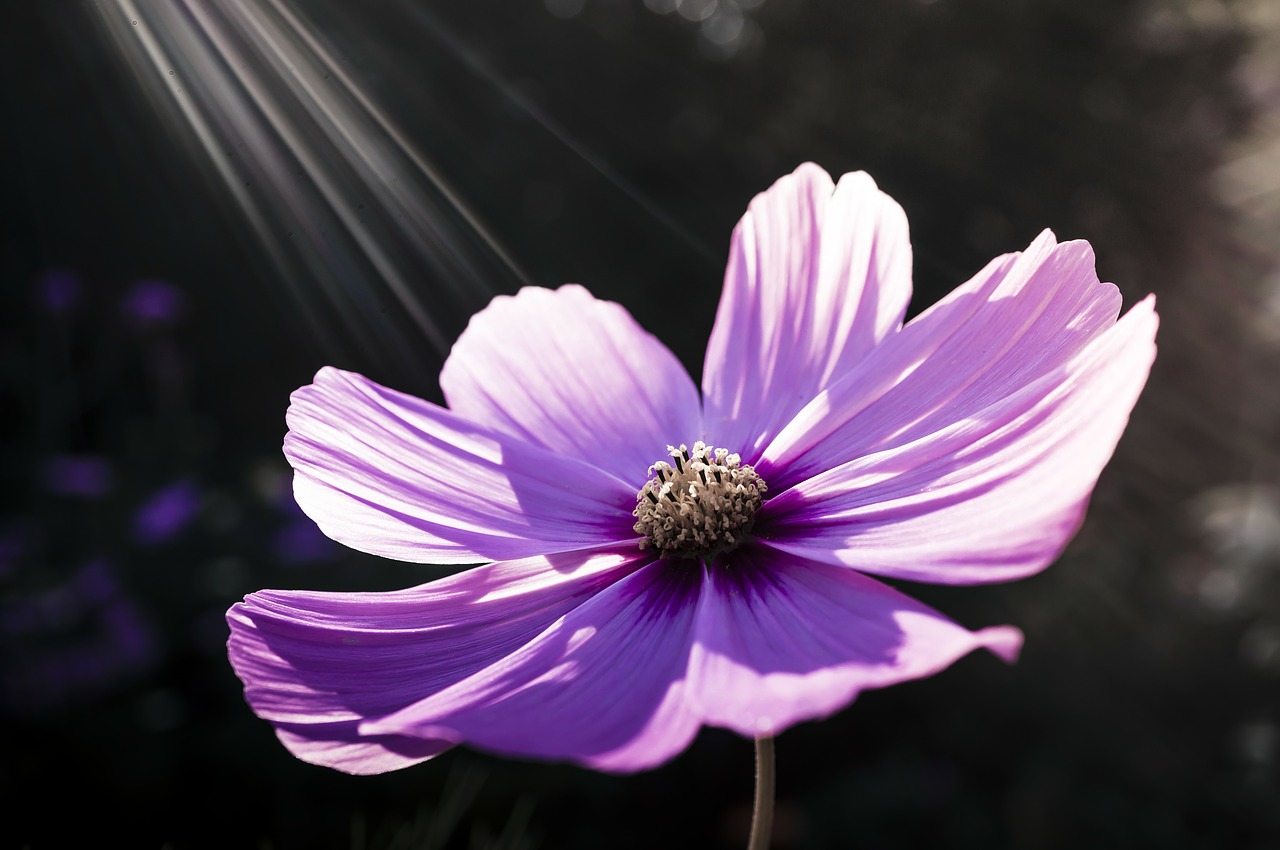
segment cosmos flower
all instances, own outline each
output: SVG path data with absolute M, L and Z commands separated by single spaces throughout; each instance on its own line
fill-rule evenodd
M 292 396 L 285 447 L 299 504 L 327 535 L 357 550 L 409 562 L 483 565 L 407 590 L 379 594 L 261 590 L 229 610 L 230 657 L 250 704 L 297 757 L 353 773 L 378 773 L 422 761 L 458 744 L 521 757 L 572 761 L 605 771 L 632 771 L 657 765 L 683 750 L 704 724 L 759 737 L 840 710 L 863 691 L 934 674 L 978 647 L 1012 661 L 1022 638 L 1011 626 L 970 631 L 872 576 L 955 585 L 1005 581 L 1033 574 L 1054 560 L 1079 525 L 1096 478 L 1114 449 L 1151 366 L 1157 317 L 1150 297 L 1120 318 L 1120 294 L 1097 278 L 1090 246 L 1042 234 L 1024 252 L 1001 256 L 904 327 L 911 286 L 911 257 L 905 214 L 866 174 L 847 174 L 835 186 L 823 169 L 806 164 L 755 199 L 734 233 L 724 289 L 706 355 L 701 395 L 674 355 L 617 304 L 596 300 L 583 287 L 527 288 L 477 313 L 453 349 L 440 378 L 447 408 L 387 389 L 360 375 L 327 368 Z

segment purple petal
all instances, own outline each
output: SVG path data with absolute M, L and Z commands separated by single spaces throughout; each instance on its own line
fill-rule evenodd
M 505 754 L 578 762 L 597 769 L 623 772 L 648 768 L 671 758 L 686 747 L 699 729 L 699 720 L 686 706 L 684 682 L 688 661 L 701 569 L 659 560 L 607 588 L 568 614 L 529 644 L 466 680 L 401 712 L 361 725 L 362 733 L 400 734 L 449 739 Z
M 411 766 L 438 755 L 455 745 L 451 741 L 408 738 L 401 736 L 376 736 L 358 737 L 354 731 L 355 722 L 340 722 L 331 724 L 276 724 L 276 735 L 283 745 L 298 758 L 309 763 L 331 768 L 351 774 L 366 775 L 385 773 Z
M 962 584 L 1008 580 L 1034 573 L 1055 559 L 1077 528 L 1098 475 L 1110 457 L 1146 379 L 1155 351 L 1156 316 L 1153 299 L 1148 297 L 1111 328 L 1037 380 L 911 442 L 875 452 L 807 480 L 767 502 L 759 520 L 759 532 L 773 548 L 886 576 L 949 584 Z
M 708 346 L 704 371 L 705 423 L 710 439 L 751 461 L 807 402 L 862 359 L 901 323 L 911 292 L 911 255 L 906 218 L 901 208 L 864 173 L 846 174 L 833 189 L 830 177 L 818 166 L 807 163 L 754 199 L 734 232 L 722 299 Z
M 621 305 L 594 299 L 584 288 L 570 285 L 554 291 L 527 287 L 513 297 L 500 296 L 474 317 L 455 345 L 439 379 L 450 408 L 460 415 L 533 444 L 586 460 L 629 483 L 632 497 L 645 482 L 648 465 L 665 456 L 667 444 L 692 443 L 701 436 L 698 392 L 681 364 L 659 340 L 641 329 Z
M 1090 246 L 1082 241 L 1058 244 L 1047 230 L 1025 252 L 996 258 L 980 273 L 912 321 L 801 411 L 766 450 L 757 468 L 776 492 L 816 473 L 869 454 L 902 445 L 972 416 L 1047 374 L 1056 372 L 1098 335 L 1114 325 L 1120 309 L 1121 298 L 1114 285 L 1099 283 Z
M 576 456 L 560 456 L 473 424 L 443 408 L 381 386 L 357 374 L 326 368 L 310 384 L 293 393 L 284 451 L 295 470 L 294 493 L 299 504 L 330 538 L 362 551 L 410 562 L 463 563 L 518 558 L 635 538 L 632 528 L 635 490 Z
M 395 713 L 496 664 L 521 648 L 566 614 L 646 562 L 639 550 L 622 554 L 606 551 L 568 553 L 483 566 L 412 589 L 387 593 L 329 593 L 270 591 L 254 593 L 228 611 L 230 658 L 253 711 L 276 726 L 281 739 L 300 759 L 354 773 L 379 773 L 423 760 L 456 743 L 456 737 L 361 731 L 363 720 Z
M 861 691 L 933 675 L 973 650 L 984 647 L 1010 662 L 1016 658 L 1022 637 L 1013 627 L 995 627 L 972 633 L 919 602 L 854 571 L 781 554 L 757 546 L 740 549 L 727 556 L 725 567 L 707 571 L 707 585 L 699 601 L 689 673 L 689 700 L 706 724 L 726 727 L 746 736 L 773 735 L 800 721 L 824 717 L 848 705 Z

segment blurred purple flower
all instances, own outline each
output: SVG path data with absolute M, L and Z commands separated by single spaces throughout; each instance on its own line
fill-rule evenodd
M 0 635 L 18 636 L 64 629 L 85 618 L 88 613 L 121 596 L 119 584 L 108 562 L 102 559 L 96 559 L 88 563 L 66 581 L 40 591 L 15 592 L 0 596 Z
M 1121 295 L 1096 277 L 1091 247 L 1041 234 L 1025 252 L 1002 256 L 904 327 L 912 260 L 904 213 L 866 174 L 847 174 L 836 186 L 822 169 L 806 164 L 755 199 L 734 234 L 724 291 L 707 351 L 701 396 L 676 358 L 616 304 L 596 300 L 577 285 L 500 297 L 471 321 L 441 373 L 448 410 L 329 367 L 293 395 L 285 446 L 298 502 L 328 536 L 362 551 L 408 561 L 455 564 L 495 561 L 420 587 L 385 594 L 260 591 L 229 610 L 229 654 L 250 704 L 299 758 L 357 774 L 395 770 L 464 743 L 492 751 L 627 772 L 656 765 L 682 751 L 703 724 L 764 736 L 841 709 L 862 691 L 936 673 L 978 646 L 1012 661 L 1022 636 L 1009 626 L 971 632 L 867 574 L 946 584 L 994 583 L 1030 575 L 1052 562 L 1078 527 L 1097 476 L 1112 452 L 1150 370 L 1157 320 L 1150 297 L 1119 318 Z
M 155 545 L 166 542 L 181 533 L 191 522 L 199 511 L 201 500 L 199 489 L 190 481 L 179 481 L 156 492 L 137 509 L 134 516 L 134 536 L 143 545 Z
M 89 562 L 66 581 L 43 590 L 0 595 L 0 667 L 0 692 L 7 707 L 21 712 L 37 712 L 56 705 L 68 704 L 92 694 L 108 692 L 155 663 L 159 652 L 156 634 L 137 603 L 127 595 L 107 560 L 99 559 Z
M 44 469 L 44 484 L 47 491 L 59 495 L 98 499 L 111 491 L 114 481 L 113 471 L 107 458 L 91 455 L 59 455 L 47 459 Z
M 51 268 L 42 273 L 36 284 L 36 296 L 39 304 L 46 309 L 56 313 L 70 311 L 78 305 L 80 299 L 82 284 L 79 275 L 67 269 Z
M 22 560 L 32 549 L 35 533 L 35 523 L 27 516 L 14 516 L 0 519 L 0 578 L 6 577 L 16 572 Z
M 304 517 L 290 521 L 275 532 L 273 540 L 273 550 L 276 558 L 280 563 L 292 566 L 297 566 L 314 563 L 334 558 L 339 552 L 333 541 L 322 533 L 310 519 Z
M 155 279 L 146 279 L 135 282 L 125 294 L 121 302 L 121 309 L 126 318 L 140 326 L 148 326 L 168 324 L 178 320 L 185 306 L 185 296 L 177 287 L 166 281 Z

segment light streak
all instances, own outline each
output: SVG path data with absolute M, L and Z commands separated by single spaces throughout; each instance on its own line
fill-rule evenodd
M 106 32 L 164 126 L 231 205 L 271 264 L 271 282 L 281 281 L 304 320 L 330 350 L 341 349 L 344 336 L 384 357 L 421 357 L 421 341 L 406 334 L 402 315 L 440 355 L 450 343 L 439 314 L 466 316 L 495 292 L 530 279 L 423 152 L 415 147 L 328 47 L 322 35 L 280 0 L 208 2 L 204 0 L 117 0 L 94 7 Z

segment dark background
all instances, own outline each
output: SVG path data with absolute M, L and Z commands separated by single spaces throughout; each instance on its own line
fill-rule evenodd
M 1154 290 L 1163 320 L 1157 366 L 1082 530 L 1058 565 L 1012 586 L 909 589 L 971 627 L 1012 622 L 1027 632 L 1026 652 L 1015 668 L 975 655 L 932 679 L 865 695 L 835 718 L 791 729 L 779 739 L 778 848 L 1280 848 L 1280 477 L 1276 388 L 1280 380 L 1280 24 L 1267 2 L 1192 0 L 609 0 L 74 2 L 7 6 L 0 41 L 0 481 L 0 846 L 43 848 L 117 837 L 132 847 L 735 847 L 745 843 L 752 777 L 751 743 L 713 729 L 667 766 L 627 778 L 490 757 L 462 749 L 394 775 L 354 778 L 294 760 L 245 706 L 225 656 L 225 608 L 259 587 L 365 590 L 415 585 L 443 571 L 362 556 L 326 541 L 292 505 L 280 444 L 289 392 L 330 363 L 431 399 L 450 342 L 493 294 L 572 280 L 624 305 L 699 374 L 733 226 L 751 196 L 806 159 L 838 173 L 864 168 L 905 207 L 913 230 L 917 313 L 999 253 L 1023 248 L 1042 227 L 1095 244 L 1101 277 L 1118 282 L 1128 305 Z

